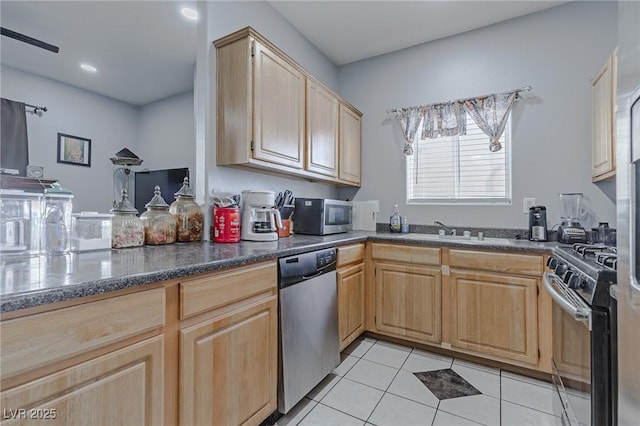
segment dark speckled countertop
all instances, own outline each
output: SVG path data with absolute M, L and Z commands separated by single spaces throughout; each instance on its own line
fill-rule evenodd
M 324 236 L 295 235 L 273 242 L 242 242 L 234 244 L 194 243 L 175 244 L 167 246 L 149 246 L 116 250 L 66 254 L 57 256 L 16 257 L 4 256 L 0 259 L 0 312 L 7 312 L 87 296 L 104 293 L 187 276 L 330 247 L 369 240 L 417 245 L 477 248 L 488 250 L 542 253 L 552 251 L 558 243 L 538 243 L 522 240 L 488 238 L 483 241 L 440 238 L 423 234 L 394 234 L 356 231 L 349 233 Z

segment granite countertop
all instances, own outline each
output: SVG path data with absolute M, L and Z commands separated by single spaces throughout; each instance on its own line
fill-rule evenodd
M 369 240 L 427 246 L 473 248 L 488 250 L 542 253 L 552 251 L 558 243 L 539 243 L 522 240 L 487 238 L 483 241 L 442 238 L 425 234 L 397 234 L 354 231 L 349 233 L 321 236 L 296 235 L 273 242 L 242 242 L 233 244 L 195 243 L 181 243 L 165 246 L 149 246 L 116 250 L 76 253 L 54 256 L 17 257 L 3 256 L 0 260 L 0 312 L 6 312 L 144 285 L 156 282 L 258 262 L 320 249 Z
M 525 239 L 503 238 L 495 238 L 487 237 L 483 240 L 478 240 L 475 236 L 467 240 L 460 236 L 456 237 L 442 237 L 432 234 L 421 234 L 417 233 L 399 234 L 380 232 L 376 233 L 370 233 L 367 239 L 370 241 L 403 243 L 407 244 L 437 247 L 450 247 L 470 249 L 478 249 L 496 251 L 523 252 L 534 253 L 550 253 L 558 246 L 558 242 L 536 242 Z

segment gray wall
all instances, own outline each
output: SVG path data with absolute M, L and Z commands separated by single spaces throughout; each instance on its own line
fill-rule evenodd
M 88 91 L 2 65 L 2 97 L 37 105 L 46 106 L 49 110 L 40 117 L 27 113 L 30 164 L 44 166 L 45 177 L 57 179 L 74 192 L 73 210 L 77 212 L 83 210 L 107 212 L 111 209 L 113 196 L 113 165 L 108 159 L 125 146 L 144 160 L 142 166 L 133 170 L 187 167 L 194 172 L 194 109 L 192 92 L 174 96 L 146 105 L 140 108 Z M 57 163 L 57 132 L 70 134 L 91 139 L 91 168 Z M 131 199 L 133 199 L 133 181 L 131 181 Z
M 339 83 L 337 67 L 327 60 L 322 53 L 266 2 L 242 2 L 219 1 L 199 3 L 201 14 L 205 18 L 200 24 L 198 30 L 198 57 L 196 73 L 196 174 L 196 188 L 199 202 L 208 201 L 208 196 L 215 190 L 238 192 L 244 189 L 263 189 L 277 191 L 291 189 L 295 195 L 302 196 L 333 197 L 337 196 L 337 189 L 332 186 L 272 175 L 216 165 L 216 88 L 215 84 L 216 54 L 212 41 L 247 26 L 251 26 L 284 51 L 313 75 L 335 91 Z
M 527 216 L 522 213 L 522 197 L 535 197 L 538 204 L 547 205 L 550 225 L 559 222 L 557 194 L 563 192 L 584 192 L 600 220 L 615 222 L 614 186 L 610 183 L 595 185 L 591 183 L 591 152 L 590 81 L 601 68 L 616 45 L 616 2 L 574 2 L 568 4 L 473 31 L 343 66 L 339 70 L 339 93 L 363 112 L 363 186 L 359 191 L 339 190 L 340 196 L 359 200 L 380 199 L 381 219 L 389 215 L 394 204 L 399 204 L 401 213 L 408 215 L 410 223 L 430 224 L 437 220 L 456 225 L 474 225 L 492 227 L 527 227 Z M 385 112 L 387 108 L 423 104 L 510 90 L 530 84 L 534 89 L 515 105 L 512 118 L 513 162 L 513 201 L 511 206 L 406 205 L 405 164 L 399 127 Z
M 194 117 L 194 92 L 187 92 L 145 105 L 140 109 L 138 124 L 138 149 L 135 153 L 144 159 L 143 167 L 152 170 L 172 168 L 189 167 L 191 173 L 194 173 L 195 126 Z
M 2 97 L 35 105 L 45 106 L 49 109 L 40 117 L 27 113 L 27 122 L 29 141 L 29 164 L 44 166 L 46 178 L 58 179 L 62 185 L 72 190 L 74 194 L 73 211 L 84 210 L 106 212 L 112 207 L 113 186 L 112 181 L 112 165 L 108 158 L 124 147 L 128 147 L 135 152 L 138 132 L 138 108 L 122 102 L 45 78 L 2 65 L 1 91 Z M 91 139 L 91 167 L 86 167 L 57 163 L 57 136 L 59 132 Z

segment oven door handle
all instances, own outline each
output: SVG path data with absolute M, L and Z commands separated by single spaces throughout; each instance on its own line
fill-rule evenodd
M 566 296 L 561 293 L 552 282 L 560 279 L 554 274 L 545 272 L 543 276 L 543 283 L 547 292 L 560 308 L 570 315 L 577 321 L 585 321 L 589 323 L 589 329 L 591 329 L 590 318 L 591 320 L 591 309 L 586 306 L 575 306 L 578 304 L 573 301 L 567 299 Z

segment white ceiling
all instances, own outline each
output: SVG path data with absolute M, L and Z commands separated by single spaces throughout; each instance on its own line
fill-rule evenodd
M 142 105 L 192 89 L 197 45 L 195 22 L 186 20 L 178 9 L 196 1 L 59 1 L 1 0 L 0 5 L 0 22 L 3 27 L 60 47 L 60 53 L 56 54 L 6 37 L 0 37 L 0 59 L 3 64 L 82 88 L 135 105 Z M 335 64 L 340 65 L 470 30 L 558 5 L 567 1 L 462 1 L 452 0 L 430 1 L 273 1 L 269 3 L 315 45 Z M 91 74 L 79 69 L 80 62 L 87 62 L 99 68 L 97 73 Z
M 191 1 L 14 1 L 1 0 L 0 5 L 0 22 L 3 27 L 60 47 L 60 52 L 56 54 L 4 36 L 0 38 L 0 55 L 2 64 L 47 77 L 135 105 L 142 105 L 173 95 L 192 90 L 196 57 L 196 22 L 186 20 L 179 12 L 180 8 L 195 2 Z M 81 70 L 79 65 L 82 61 L 97 66 L 98 72 L 94 74 Z
M 471 30 L 559 5 L 569 1 L 515 0 L 508 1 L 460 0 L 384 1 L 286 1 L 270 0 L 271 5 L 314 44 L 335 64 L 341 65 Z

